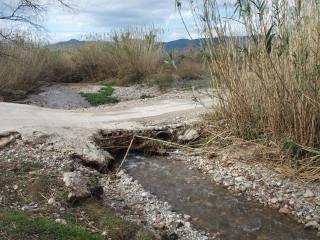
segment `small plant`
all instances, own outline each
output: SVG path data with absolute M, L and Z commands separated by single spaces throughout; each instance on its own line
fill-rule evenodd
M 102 88 L 96 93 L 86 93 L 82 92 L 80 93 L 82 97 L 84 97 L 91 105 L 96 106 L 107 104 L 111 104 L 118 103 L 119 101 L 117 98 L 112 96 L 114 89 L 110 86 L 107 85 Z

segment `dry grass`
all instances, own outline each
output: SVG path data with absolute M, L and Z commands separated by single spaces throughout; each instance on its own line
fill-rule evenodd
M 176 74 L 181 78 L 184 80 L 190 80 L 197 79 L 201 79 L 205 72 L 203 64 L 200 62 L 193 61 L 189 60 L 182 60 L 177 66 Z
M 79 70 L 79 71 L 83 72 L 87 79 L 94 81 L 100 81 L 111 78 L 117 77 L 117 65 L 113 60 L 111 54 L 111 44 L 106 42 L 90 42 L 82 46 L 75 47 L 73 50 L 73 58 L 74 62 Z
M 171 59 L 170 54 L 166 53 L 161 42 L 154 29 L 138 28 L 129 28 L 129 30 L 114 32 L 111 36 L 107 37 L 103 35 L 96 35 L 88 37 L 88 41 L 82 45 L 74 46 L 44 46 L 35 42 L 27 37 L 18 37 L 15 42 L 2 42 L 0 54 L 3 52 L 11 56 L 0 55 L 0 83 L 1 85 L 0 94 L 4 96 L 13 91 L 16 95 L 18 90 L 22 90 L 21 92 L 25 93 L 37 87 L 43 82 L 79 82 L 83 81 L 92 82 L 106 82 L 118 85 L 127 85 L 144 82 L 150 84 L 166 84 L 172 82 L 184 80 L 192 80 L 200 78 L 204 71 L 198 52 L 194 51 L 175 53 L 175 57 Z
M 161 59 L 164 53 L 161 44 L 157 43 L 156 35 L 151 30 L 147 35 L 143 32 L 138 31 L 134 32 L 116 33 L 113 37 L 113 43 L 111 50 L 112 59 L 116 64 L 119 78 L 123 79 L 127 82 L 138 82 L 143 79 L 144 79 L 153 74 L 159 72 L 161 65 Z
M 6 43 L 2 44 L 2 52 L 9 56 L 0 56 L 0 80 L 1 90 L 4 91 L 14 89 L 19 90 L 23 90 L 30 89 L 30 87 L 36 85 L 44 69 L 46 64 L 46 60 L 45 51 L 38 46 L 20 39 L 19 41 L 14 44 Z
M 119 83 L 126 84 L 140 82 L 146 79 L 151 75 L 159 72 L 161 65 L 161 60 L 164 53 L 161 44 L 159 44 L 153 30 L 149 30 L 137 28 L 133 28 L 128 30 L 113 33 L 111 37 L 107 38 L 104 36 L 95 35 L 87 38 L 90 40 L 87 44 L 74 48 L 74 60 L 78 68 L 85 73 L 88 78 L 94 81 L 99 81 L 114 78 L 119 78 Z
M 315 0 L 304 1 L 273 0 L 269 1 L 250 1 L 236 0 L 236 14 L 226 18 L 220 17 L 226 14 L 219 12 L 218 1 L 200 1 L 203 12 L 194 12 L 198 26 L 205 26 L 206 31 L 205 36 L 209 39 L 206 43 L 210 56 L 208 60 L 213 83 L 217 90 L 217 96 L 220 100 L 220 107 L 218 115 L 226 121 L 227 126 L 235 135 L 249 140 L 259 138 L 273 140 L 279 144 L 279 146 L 283 145 L 291 157 L 288 163 L 294 169 L 295 173 L 306 176 L 316 176 L 315 179 L 320 179 L 320 162 L 319 151 L 315 149 L 320 147 L 320 73 L 319 69 L 320 55 L 320 13 L 319 2 Z M 248 37 L 246 41 L 241 43 L 234 38 L 234 23 Z M 214 36 L 219 38 L 219 48 L 214 45 Z M 229 20 L 232 16 L 235 20 Z

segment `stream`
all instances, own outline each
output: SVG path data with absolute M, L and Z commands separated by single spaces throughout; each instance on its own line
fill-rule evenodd
M 216 185 L 207 177 L 197 170 L 191 170 L 183 162 L 179 161 L 168 160 L 162 157 L 145 157 L 137 155 L 131 155 L 128 159 L 125 166 L 128 173 L 141 184 L 147 190 L 154 194 L 162 201 L 166 201 L 172 206 L 174 211 L 192 216 L 192 223 L 198 228 L 213 233 L 220 232 L 221 239 L 236 240 L 296 240 L 303 240 L 318 239 L 316 231 L 306 230 L 303 225 L 298 223 L 293 219 L 287 216 L 281 214 L 276 210 L 263 206 L 253 201 L 249 201 L 243 197 L 236 195 L 220 186 Z

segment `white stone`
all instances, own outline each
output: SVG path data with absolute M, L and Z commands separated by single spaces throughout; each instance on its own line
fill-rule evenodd
M 58 218 L 58 219 L 55 220 L 56 223 L 66 225 L 67 224 L 66 220 Z
M 55 204 L 56 200 L 55 202 L 55 198 L 51 198 L 48 200 L 48 204 L 51 205 Z
M 146 192 L 144 192 L 140 195 L 143 197 L 147 197 L 148 195 L 148 193 Z
M 191 228 L 191 223 L 189 222 L 187 222 L 184 224 L 186 228 Z
M 313 192 L 309 189 L 307 189 L 305 193 L 302 195 L 306 198 L 311 198 L 315 196 Z
M 279 201 L 278 200 L 277 198 L 273 198 L 269 201 L 273 204 L 275 204 Z
M 244 177 L 240 176 L 241 177 L 237 177 L 236 176 L 235 181 L 240 183 L 244 182 Z

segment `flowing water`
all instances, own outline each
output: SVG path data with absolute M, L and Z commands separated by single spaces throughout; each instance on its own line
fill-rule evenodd
M 174 211 L 192 216 L 196 227 L 203 229 L 209 232 L 221 232 L 221 239 L 236 240 L 301 240 L 318 239 L 315 231 L 306 230 L 303 225 L 288 217 L 280 214 L 275 210 L 265 207 L 255 202 L 249 201 L 242 197 L 237 196 L 220 186 L 216 185 L 197 170 L 191 170 L 182 162 L 169 160 L 159 157 L 144 157 L 133 155 L 127 160 L 126 167 L 128 172 L 132 177 L 140 182 L 147 190 L 156 195 L 161 200 L 169 202 L 172 206 Z

